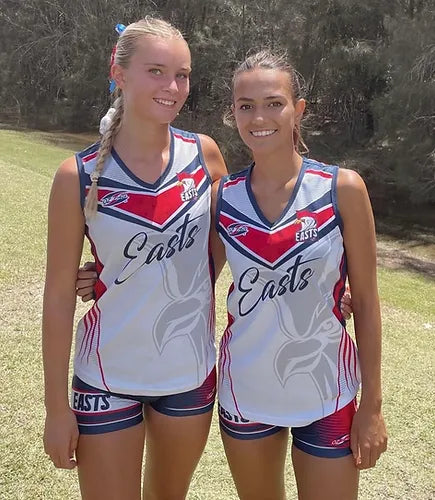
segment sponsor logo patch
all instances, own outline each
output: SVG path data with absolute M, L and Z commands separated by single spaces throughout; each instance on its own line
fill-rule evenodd
M 234 237 L 239 236 L 243 236 L 247 234 L 249 229 L 247 225 L 242 223 L 231 223 L 227 228 L 228 235 Z
M 100 200 L 103 207 L 107 207 L 114 206 L 118 205 L 122 203 L 126 203 L 129 199 L 129 196 L 127 192 L 123 191 L 120 191 L 116 192 L 106 194 L 101 200 Z
M 339 446 L 343 444 L 348 441 L 349 441 L 350 437 L 349 434 L 346 434 L 341 437 L 332 441 L 331 444 L 333 446 Z

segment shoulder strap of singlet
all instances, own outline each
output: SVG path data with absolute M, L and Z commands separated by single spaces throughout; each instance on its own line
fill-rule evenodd
M 310 170 L 319 172 L 320 173 L 325 172 L 323 173 L 329 174 L 331 181 L 331 200 L 334 212 L 341 232 L 343 231 L 343 222 L 340 213 L 338 205 L 337 194 L 337 182 L 339 170 L 339 166 L 335 165 L 328 165 L 312 159 L 306 159 L 307 167 L 306 165 L 305 173 L 310 173 Z
M 79 176 L 80 188 L 80 200 L 82 211 L 84 208 L 86 193 L 86 185 L 90 185 L 90 178 L 89 174 L 85 171 L 85 163 L 88 161 L 94 160 L 97 156 L 100 143 L 96 142 L 84 150 L 75 154 L 76 163 L 78 171 Z

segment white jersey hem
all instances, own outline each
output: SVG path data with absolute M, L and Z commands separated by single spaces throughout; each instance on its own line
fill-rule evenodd
M 327 417 L 340 410 L 350 403 L 356 396 L 358 391 L 354 394 L 349 394 L 345 399 L 343 395 L 340 398 L 340 403 L 337 408 L 334 407 L 332 411 L 325 414 L 319 414 L 318 418 L 313 418 L 308 420 L 304 419 L 299 419 L 288 417 L 275 417 L 268 415 L 263 415 L 258 413 L 240 410 L 241 417 L 250 421 L 250 422 L 283 427 L 303 427 L 312 424 L 312 423 Z M 224 404 L 219 397 L 219 404 L 227 411 L 231 413 L 232 411 L 231 407 Z
M 207 378 L 215 367 L 213 364 L 210 369 L 207 370 L 207 375 L 199 382 L 185 386 L 159 390 L 143 389 L 139 391 L 135 390 L 128 390 L 124 387 L 117 387 L 110 385 L 108 390 L 101 382 L 101 379 L 97 381 L 90 378 L 87 375 L 83 374 L 78 370 L 74 369 L 73 375 L 77 376 L 81 380 L 87 384 L 100 390 L 106 392 L 114 393 L 127 396 L 134 396 L 153 397 L 173 395 L 190 391 L 201 387 Z

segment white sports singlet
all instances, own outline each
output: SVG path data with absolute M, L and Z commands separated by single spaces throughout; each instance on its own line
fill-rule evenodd
M 336 181 L 339 167 L 328 166 L 312 160 L 304 159 L 293 193 L 285 209 L 277 221 L 272 224 L 264 217 L 256 202 L 250 186 L 252 168 L 226 177 L 221 181 L 216 218 L 217 229 L 226 249 L 226 253 L 234 281 L 230 288 L 227 301 L 228 313 L 228 324 L 220 345 L 219 401 L 223 408 L 238 418 L 279 426 L 303 426 L 320 419 L 342 408 L 354 398 L 359 386 L 360 375 L 356 347 L 345 329 L 345 324 L 340 309 L 340 301 L 344 291 L 346 276 L 346 259 L 336 198 Z
M 122 161 L 114 150 L 107 160 L 98 184 L 99 207 L 96 217 L 86 220 L 86 231 L 100 276 L 96 286 L 97 301 L 79 323 L 77 331 L 74 369 L 77 376 L 91 386 L 117 393 L 136 395 L 162 395 L 183 392 L 200 386 L 215 365 L 214 326 L 214 278 L 209 249 L 210 201 L 211 179 L 204 163 L 199 140 L 195 134 L 171 128 L 170 160 L 164 172 L 154 184 L 145 183 L 135 176 Z M 91 181 L 89 175 L 94 169 L 98 148 L 98 144 L 77 155 L 81 187 L 82 205 Z

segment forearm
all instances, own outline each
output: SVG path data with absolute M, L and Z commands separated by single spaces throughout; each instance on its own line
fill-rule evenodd
M 356 301 L 353 303 L 354 315 L 354 324 L 360 364 L 362 385 L 360 405 L 367 406 L 375 409 L 380 409 L 382 401 L 381 376 L 381 323 L 379 303 L 376 290 L 374 290 L 370 297 L 361 301 Z
M 72 296 L 67 305 L 65 301 L 52 297 L 45 297 L 44 302 L 43 325 L 43 335 L 42 342 L 45 386 L 45 404 L 47 412 L 58 412 L 62 411 L 69 406 L 68 397 L 68 375 L 72 338 L 72 331 L 75 303 L 75 298 L 72 292 Z
M 226 262 L 226 254 L 224 245 L 221 240 L 214 226 L 214 218 L 213 220 L 213 225 L 210 231 L 210 248 L 213 260 L 215 275 L 215 280 L 217 280 Z
M 226 260 L 225 255 L 220 254 L 216 257 L 218 258 L 213 257 L 213 261 L 215 274 L 215 280 L 216 282 L 226 262 Z

